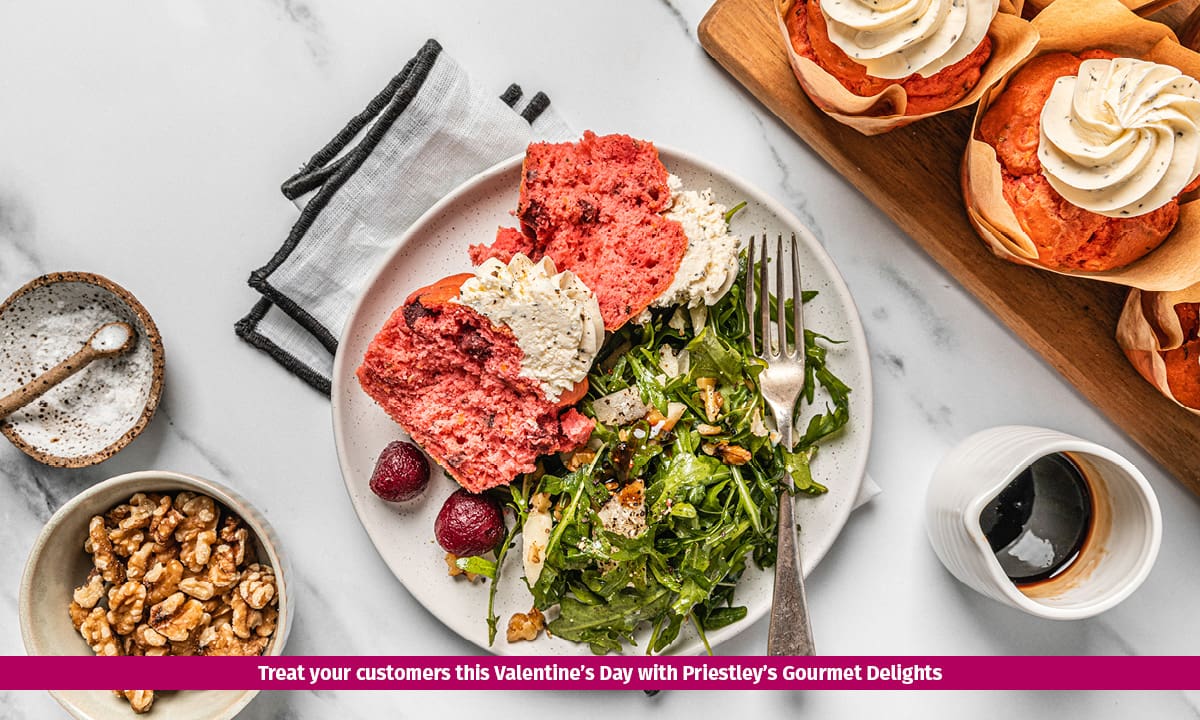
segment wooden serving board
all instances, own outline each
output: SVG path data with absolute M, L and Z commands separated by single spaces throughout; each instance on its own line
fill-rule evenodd
M 880 136 L 867 137 L 828 118 L 806 98 L 792 72 L 771 0 L 717 0 L 699 26 L 699 40 L 708 53 L 839 172 L 880 208 L 962 284 L 1182 483 L 1200 494 L 1200 419 L 1159 394 L 1131 368 L 1113 336 L 1127 290 L 1110 284 L 1062 276 L 1003 261 L 991 254 L 968 223 L 960 196 L 959 169 L 971 123 L 973 108 L 931 118 Z M 1176 26 L 1188 9 L 1177 5 L 1160 14 Z

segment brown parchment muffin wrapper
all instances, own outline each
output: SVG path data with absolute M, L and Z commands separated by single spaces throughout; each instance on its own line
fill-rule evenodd
M 1002 167 L 992 147 L 976 137 L 981 119 L 1019 67 L 985 92 L 977 109 L 963 164 L 963 189 L 968 219 L 995 254 L 1005 259 L 1065 275 L 1091 278 L 1146 290 L 1165 291 L 1182 289 L 1200 282 L 1200 201 L 1194 198 L 1180 204 L 1180 218 L 1166 241 L 1140 259 L 1121 268 L 1099 272 L 1057 270 L 1040 264 L 1036 248 L 1003 195 Z M 1200 55 L 1179 45 L 1170 27 L 1138 17 L 1117 0 L 1057 0 L 1031 21 L 1041 38 L 1030 58 L 1057 51 L 1079 52 L 1102 48 L 1118 54 L 1174 66 L 1193 78 L 1200 78 Z
M 798 54 L 793 47 L 785 19 L 796 0 L 775 0 L 777 19 L 794 73 L 803 89 L 813 102 L 828 115 L 868 136 L 881 134 L 928 117 L 969 106 L 978 101 L 990 85 L 999 81 L 1028 56 L 1037 43 L 1037 35 L 1031 24 L 1019 17 L 1021 0 L 1001 0 L 1000 9 L 990 25 L 988 34 L 992 42 L 991 55 L 982 67 L 980 80 L 972 90 L 955 104 L 943 110 L 915 115 L 904 115 L 907 105 L 907 92 L 898 84 L 893 84 L 874 96 L 860 96 L 849 91 L 831 74 L 815 62 Z
M 1180 0 L 1121 0 L 1122 5 L 1144 17 L 1159 11 L 1179 1 Z M 1026 17 L 1033 17 L 1050 5 L 1056 0 L 1026 0 L 1023 6 L 1022 15 Z
M 1176 398 L 1168 384 L 1166 366 L 1162 352 L 1179 348 L 1183 343 L 1183 331 L 1174 307 L 1182 303 L 1200 303 L 1200 284 L 1182 290 L 1169 292 L 1146 292 L 1136 289 L 1130 291 L 1118 322 L 1116 337 L 1118 343 L 1135 369 L 1164 395 L 1195 414 L 1200 415 L 1200 408 L 1186 406 Z

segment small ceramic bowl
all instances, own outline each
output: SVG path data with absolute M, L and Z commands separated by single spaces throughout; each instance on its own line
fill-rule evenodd
M 98 360 L 30 404 L 0 422 L 0 429 L 16 446 L 39 462 L 58 467 L 84 467 L 107 459 L 126 446 L 146 427 L 158 406 L 163 384 L 164 353 L 160 334 L 148 312 L 131 293 L 106 278 L 91 273 L 67 272 L 39 276 L 16 291 L 0 307 L 0 396 L 12 392 L 78 350 L 96 328 L 108 321 L 125 321 L 138 334 L 134 347 L 120 356 Z
M 19 617 L 24 646 L 30 655 L 93 655 L 92 651 L 75 628 L 67 611 L 75 588 L 82 584 L 92 567 L 91 557 L 82 550 L 91 518 L 124 503 L 137 492 L 175 493 L 184 489 L 207 495 L 241 517 L 254 536 L 260 562 L 271 564 L 276 576 L 278 603 L 277 627 L 263 655 L 281 656 L 290 630 L 294 604 L 287 585 L 290 569 L 280 550 L 276 535 L 263 516 L 236 492 L 219 483 L 192 476 L 166 471 L 145 471 L 121 475 L 100 483 L 75 496 L 53 515 L 37 539 L 27 561 L 20 584 Z M 150 715 L 178 720 L 222 720 L 233 717 L 253 699 L 258 690 L 206 690 L 157 693 Z M 126 701 L 107 691 L 73 690 L 50 693 L 73 717 L 82 720 L 127 720 L 135 715 Z

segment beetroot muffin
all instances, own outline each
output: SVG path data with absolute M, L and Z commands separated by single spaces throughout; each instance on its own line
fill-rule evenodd
M 796 53 L 811 60 L 832 75 L 850 92 L 863 97 L 875 96 L 891 85 L 900 85 L 909 97 L 905 115 L 919 115 L 949 108 L 969 93 L 980 80 L 983 66 L 991 55 L 991 39 L 985 36 L 976 48 L 967 56 L 927 77 L 914 73 L 904 78 L 890 79 L 871 76 L 863 65 L 855 61 L 831 40 L 820 0 L 796 0 L 788 10 L 785 22 L 789 37 Z
M 586 442 L 595 423 L 569 407 L 586 392 L 586 379 L 554 401 L 549 400 L 537 381 L 520 374 L 523 354 L 512 332 L 464 304 L 451 301 L 472 274 L 454 275 L 413 293 L 391 316 L 371 343 L 356 374 L 363 389 L 437 462 L 465 488 L 475 493 L 507 483 L 520 474 L 533 471 L 538 456 L 573 450 Z
M 1190 408 L 1200 409 L 1200 311 L 1200 303 L 1182 303 L 1175 306 L 1175 311 L 1180 321 L 1183 333 L 1183 342 L 1180 347 L 1162 352 L 1166 370 L 1168 386 L 1178 402 Z
M 1042 110 L 1058 78 L 1077 74 L 1085 60 L 1117 58 L 1116 54 L 1103 50 L 1090 50 L 1077 55 L 1065 52 L 1050 53 L 1031 60 L 1012 78 L 1002 94 L 994 101 L 980 120 L 978 138 L 994 148 L 1001 167 L 1004 197 L 1037 250 L 1039 263 L 1049 268 L 1064 271 L 1106 271 L 1126 266 L 1158 247 L 1168 236 L 1178 220 L 1179 206 L 1176 198 L 1145 214 L 1129 217 L 1109 217 L 1074 205 L 1053 188 L 1043 173 L 1039 153 Z
M 516 252 L 525 254 L 535 261 L 549 256 L 560 270 L 571 270 L 596 294 L 606 329 L 615 330 L 637 315 L 670 286 L 687 248 L 687 237 L 681 225 L 660 215 L 671 205 L 668 175 L 653 144 L 623 135 L 598 136 L 588 130 L 579 143 L 536 143 L 529 146 L 524 162 L 517 213 L 521 229 L 501 228 L 492 246 L 472 245 L 469 257 L 476 265 L 491 257 L 507 262 Z

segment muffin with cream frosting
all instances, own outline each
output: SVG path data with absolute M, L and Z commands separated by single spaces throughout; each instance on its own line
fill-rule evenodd
M 914 120 L 974 102 L 985 87 L 1002 76 L 1032 50 L 1037 37 L 1027 24 L 1011 13 L 1000 13 L 1000 0 L 777 0 L 777 14 L 796 76 L 811 99 L 833 117 L 869 135 L 884 132 Z
M 1200 234 L 1185 194 L 1196 187 L 1200 161 L 1200 56 L 1179 46 L 1167 27 L 1140 19 L 1114 0 L 1058 0 L 1032 21 L 1042 38 L 1035 55 L 981 100 L 963 168 L 964 193 L 969 219 L 995 252 L 1004 258 L 1068 274 L 1079 274 L 1146 289 L 1178 289 L 1200 280 L 1194 259 L 1200 251 Z M 1090 22 L 1077 20 L 1085 12 Z
M 1180 216 L 1176 198 L 1200 173 L 1200 83 L 1170 66 L 1115 55 L 1102 49 L 1076 54 L 1064 52 L 1045 54 L 1029 62 L 1018 72 L 980 120 L 978 137 L 993 147 L 1003 168 L 1003 195 L 1036 248 L 1038 262 L 1053 269 L 1099 271 L 1127 266 L 1162 244 Z

